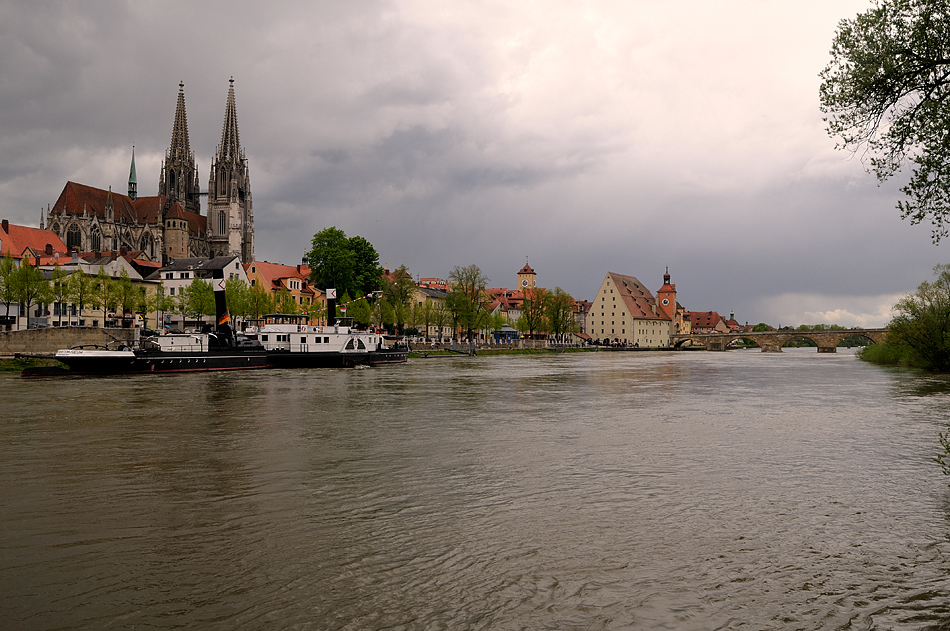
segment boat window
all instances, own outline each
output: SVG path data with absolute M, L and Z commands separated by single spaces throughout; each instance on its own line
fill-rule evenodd
M 261 337 L 261 341 L 266 342 L 268 341 L 268 335 L 264 334 L 262 334 Z
M 306 336 L 302 336 L 300 341 L 302 345 L 307 343 L 307 339 Z
M 324 343 L 329 343 L 329 337 L 324 337 Z

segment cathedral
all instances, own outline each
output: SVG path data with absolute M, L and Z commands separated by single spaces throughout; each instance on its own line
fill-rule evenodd
M 244 264 L 254 261 L 254 226 L 249 174 L 246 156 L 240 145 L 232 77 L 228 93 L 221 139 L 211 163 L 207 193 L 201 193 L 198 171 L 190 145 L 183 86 L 180 82 L 171 141 L 162 164 L 157 197 L 139 197 L 133 147 L 127 195 L 68 181 L 54 205 L 46 211 L 39 224 L 57 233 L 70 251 L 77 250 L 83 252 L 120 250 L 141 251 L 144 257 L 163 264 L 179 258 L 225 256 L 238 256 Z M 200 196 L 208 197 L 206 214 L 201 213 Z

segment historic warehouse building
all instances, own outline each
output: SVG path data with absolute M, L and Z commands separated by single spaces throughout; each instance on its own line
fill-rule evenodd
M 199 174 L 190 144 L 183 88 L 180 82 L 171 140 L 161 168 L 157 197 L 139 197 L 133 149 L 127 195 L 68 181 L 54 205 L 48 209 L 40 224 L 57 233 L 70 251 L 131 250 L 140 251 L 151 260 L 165 264 L 170 260 L 192 257 L 237 256 L 246 264 L 254 261 L 254 228 L 252 198 L 247 160 L 240 143 L 232 77 L 230 81 L 221 139 L 211 163 L 206 214 L 201 214 Z

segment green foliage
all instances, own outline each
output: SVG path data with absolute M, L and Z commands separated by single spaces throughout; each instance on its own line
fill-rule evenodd
M 383 283 L 383 305 L 391 311 L 391 321 L 397 332 L 401 333 L 411 318 L 411 303 L 416 287 L 411 275 L 404 264 L 392 273 L 391 280 L 387 279 Z
M 227 305 L 229 314 L 236 318 L 244 318 L 248 317 L 249 307 L 249 295 L 250 293 L 248 284 L 241 278 L 235 276 L 225 280 L 225 292 Z
M 185 288 L 183 288 L 181 296 L 179 298 L 179 307 L 186 316 L 195 320 L 199 320 L 203 316 L 208 315 L 212 316 L 216 314 L 214 295 L 213 290 L 210 284 L 201 279 L 195 279 Z
M 359 236 L 348 238 L 344 232 L 335 227 L 331 227 L 315 234 L 311 243 L 311 248 L 306 257 L 311 269 L 311 279 L 317 288 L 324 289 L 330 286 L 335 286 L 339 295 L 346 293 L 353 295 L 363 295 L 379 290 L 381 272 L 378 254 L 370 242 Z
M 930 219 L 934 243 L 949 234 L 945 223 L 950 207 L 950 145 L 947 141 L 947 131 L 950 127 L 950 13 L 946 0 L 879 0 L 874 6 L 851 20 L 842 21 L 832 44 L 831 61 L 821 73 L 820 99 L 829 135 L 838 139 L 838 147 L 855 152 L 864 149 L 869 158 L 868 169 L 882 182 L 894 175 L 906 161 L 913 166 L 911 178 L 901 190 L 907 200 L 897 203 L 901 216 L 915 224 Z
M 765 332 L 773 330 L 771 326 L 763 322 L 755 325 L 752 330 L 754 332 Z
M 554 291 L 548 296 L 545 311 L 546 318 L 549 332 L 554 335 L 559 336 L 576 331 L 578 327 L 574 315 L 574 299 L 560 287 L 556 287 Z
M 276 311 L 283 314 L 294 314 L 298 313 L 298 305 L 294 296 L 286 289 L 280 289 L 276 296 Z
M 546 325 L 545 314 L 547 310 L 548 300 L 547 292 L 543 289 L 539 288 L 526 288 L 523 293 L 524 297 L 522 304 L 522 314 L 518 321 L 518 329 L 523 332 L 532 335 L 535 333 L 546 331 Z
M 882 344 L 871 344 L 863 347 L 857 354 L 859 358 L 865 361 L 881 365 L 891 365 L 895 366 L 902 365 L 909 365 L 908 353 L 909 349 L 905 346 L 886 342 Z
M 255 318 L 259 318 L 266 314 L 271 313 L 275 310 L 274 296 L 262 286 L 258 284 L 251 287 L 247 293 L 246 300 L 246 312 L 248 317 Z
M 486 326 L 488 322 L 489 314 L 486 308 L 487 300 L 485 289 L 488 280 L 476 264 L 463 267 L 457 266 L 451 271 L 449 276 L 452 290 L 447 296 L 445 302 L 455 331 L 460 327 L 466 330 L 468 338 L 472 339 L 474 332 Z
M 96 278 L 85 273 L 81 270 L 78 270 L 69 276 L 69 290 L 70 300 L 76 305 L 81 317 L 85 307 L 91 305 L 96 285 Z
M 45 279 L 41 271 L 25 257 L 14 275 L 13 280 L 16 293 L 16 302 L 23 303 L 29 319 L 30 308 L 35 304 L 49 302 L 49 284 Z
M 10 311 L 10 305 L 17 302 L 17 295 L 16 278 L 17 268 L 8 250 L 0 263 L 0 302 L 5 305 L 7 315 Z
M 49 295 L 51 302 L 59 303 L 59 309 L 58 322 L 62 325 L 62 320 L 63 312 L 70 301 L 69 280 L 69 274 L 56 263 L 54 266 L 49 283 Z M 69 319 L 67 315 L 67 324 L 69 323 Z
M 937 279 L 932 282 L 923 282 L 914 293 L 904 297 L 893 308 L 898 314 L 889 325 L 888 343 L 906 348 L 906 359 L 910 365 L 940 372 L 950 371 L 950 265 L 938 265 L 933 269 Z

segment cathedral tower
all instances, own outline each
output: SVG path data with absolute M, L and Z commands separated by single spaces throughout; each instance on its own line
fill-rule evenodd
M 183 83 L 180 83 L 177 104 L 170 145 L 163 162 L 159 186 L 159 196 L 165 196 L 179 202 L 185 210 L 196 213 L 200 211 L 199 197 L 200 191 L 194 153 L 191 151 L 183 90 Z
M 212 162 L 208 190 L 208 213 L 209 243 L 213 256 L 239 256 L 242 262 L 251 263 L 254 259 L 254 232 L 252 200 L 248 167 L 244 151 L 240 144 L 233 83 L 233 76 L 230 80 L 221 140 Z

